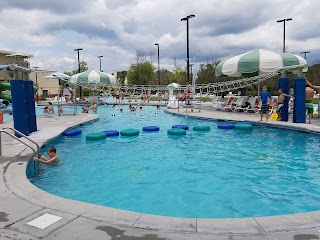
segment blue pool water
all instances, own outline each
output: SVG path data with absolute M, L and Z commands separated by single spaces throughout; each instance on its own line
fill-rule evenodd
M 320 171 L 319 154 L 320 137 L 316 135 L 256 126 L 250 131 L 216 129 L 218 122 L 200 120 L 168 114 L 161 110 L 157 111 L 154 107 L 146 108 L 135 115 L 130 114 L 127 106 L 123 106 L 127 114 L 122 114 L 117 110 L 99 107 L 100 120 L 80 127 L 83 132 L 81 136 L 73 137 L 60 137 L 48 146 L 55 145 L 63 164 L 57 167 L 42 166 L 39 175 L 28 174 L 31 182 L 40 188 L 53 194 L 68 198 L 116 208 L 146 213 L 169 216 L 213 218 L 227 218 L 278 215 L 296 213 L 320 209 Z M 85 134 L 110 129 L 121 130 L 129 128 L 141 128 L 147 125 L 160 125 L 160 132 L 152 133 L 141 133 L 136 137 L 116 137 L 94 142 L 85 141 Z M 189 129 L 186 136 L 178 138 L 168 137 L 166 130 L 175 124 L 186 124 L 191 127 L 198 125 L 211 125 L 211 131 L 207 133 L 197 133 Z

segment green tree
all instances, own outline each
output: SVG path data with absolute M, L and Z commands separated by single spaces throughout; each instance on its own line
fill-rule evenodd
M 147 85 L 151 84 L 153 82 L 154 72 L 153 67 L 151 63 L 147 61 L 144 61 L 146 62 L 135 64 L 131 64 L 130 68 L 127 73 L 127 76 L 128 84 Z
M 125 83 L 125 79 L 127 75 L 127 71 L 118 71 L 117 74 L 117 82 L 121 84 L 124 84 Z
M 86 62 L 82 61 L 80 63 L 80 72 L 83 72 L 88 70 L 88 66 L 87 66 L 88 64 Z M 73 70 L 70 72 L 65 71 L 64 73 L 70 76 L 74 75 L 78 73 L 79 73 L 78 69 L 74 69 L 76 70 Z
M 176 66 L 173 72 L 173 82 L 175 82 L 182 85 L 186 85 L 187 81 L 187 74 L 185 70 L 181 67 L 180 66 Z

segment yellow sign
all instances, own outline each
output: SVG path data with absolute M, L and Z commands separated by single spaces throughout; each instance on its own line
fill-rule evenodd
M 271 115 L 270 120 L 273 121 L 277 121 L 278 117 L 277 111 L 278 110 L 274 109 Z

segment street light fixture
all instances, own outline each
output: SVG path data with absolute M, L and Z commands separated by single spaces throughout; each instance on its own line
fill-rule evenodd
M 187 23 L 187 80 L 188 84 L 190 82 L 189 71 L 189 63 L 190 65 L 189 59 L 190 61 L 189 56 L 189 20 L 190 18 L 194 18 L 195 16 L 193 13 L 192 15 L 188 15 L 188 16 L 181 19 L 181 21 L 186 21 Z
M 161 46 L 157 43 L 154 44 L 157 46 L 158 52 L 158 83 L 160 87 L 160 53 L 159 46 Z
M 36 103 L 38 104 L 39 97 L 38 94 L 39 89 L 38 84 L 37 74 L 38 72 L 39 67 L 32 67 L 35 69 L 36 79 L 37 92 L 36 93 Z
M 101 58 L 104 56 L 100 55 L 102 56 L 98 56 L 96 57 L 100 59 L 100 72 L 102 72 L 101 67 Z
M 285 53 L 285 31 L 286 27 L 285 29 L 285 23 L 286 21 L 290 21 L 294 19 L 291 18 L 286 18 L 288 19 L 282 19 L 277 21 L 277 23 L 283 22 L 284 24 L 284 26 L 283 31 L 284 29 L 283 38 L 283 53 Z
M 311 52 L 309 51 L 303 51 L 301 52 L 300 53 L 300 54 L 304 54 L 304 59 L 307 60 L 307 54 Z
M 84 49 L 80 48 L 76 48 L 78 49 L 74 49 L 74 51 L 77 51 L 78 61 L 78 72 L 79 74 L 81 70 L 80 67 L 80 57 L 79 52 Z M 79 86 L 80 98 L 81 100 L 82 98 L 82 90 L 81 86 Z

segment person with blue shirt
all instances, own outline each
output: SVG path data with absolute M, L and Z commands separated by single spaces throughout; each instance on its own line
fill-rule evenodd
M 260 95 L 261 101 L 261 117 L 260 121 L 262 121 L 263 117 L 263 114 L 266 114 L 266 121 L 268 121 L 269 115 L 269 106 L 271 99 L 272 99 L 270 94 L 267 90 L 267 86 L 265 84 L 262 88 L 262 91 Z

